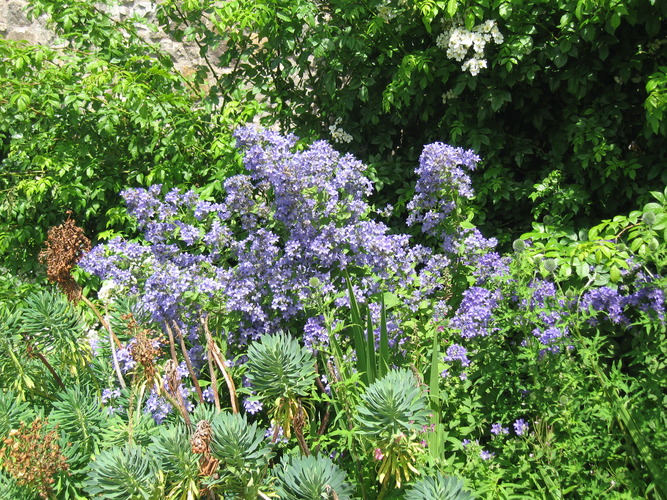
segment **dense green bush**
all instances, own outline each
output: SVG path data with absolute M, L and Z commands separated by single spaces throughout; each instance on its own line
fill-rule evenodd
M 247 0 L 225 2 L 207 1 L 187 3 L 165 2 L 160 5 L 164 28 L 187 39 L 198 40 L 203 50 L 216 55 L 234 71 L 218 75 L 217 88 L 221 96 L 242 85 L 264 94 L 272 105 L 271 119 L 302 137 L 327 137 L 373 166 L 380 183 L 392 186 L 378 197 L 396 204 L 398 214 L 411 195 L 410 168 L 423 144 L 436 140 L 476 150 L 484 159 L 485 166 L 475 177 L 479 221 L 487 233 L 508 242 L 529 228 L 532 217 L 549 216 L 561 221 L 610 217 L 633 208 L 635 200 L 646 201 L 648 190 L 660 188 L 667 182 L 662 154 L 667 128 L 664 121 L 667 50 L 663 20 L 667 14 L 665 2 L 564 0 L 552 1 L 431 0 L 354 2 L 334 0 L 324 2 L 271 0 L 259 3 Z M 477 48 L 469 36 L 478 36 Z
M 69 209 L 90 233 L 104 239 L 128 227 L 129 221 L 119 209 L 118 194 L 123 187 L 146 185 L 162 182 L 172 186 L 206 186 L 209 192 L 219 191 L 223 179 L 238 170 L 230 146 L 230 134 L 236 123 L 250 120 L 258 105 L 247 98 L 243 106 L 238 104 L 238 94 L 217 95 L 208 93 L 204 76 L 193 71 L 181 73 L 175 68 L 170 57 L 138 36 L 134 20 L 114 22 L 89 2 L 37 2 L 31 4 L 35 16 L 45 12 L 56 31 L 62 38 L 58 48 L 35 46 L 0 38 L 0 158 L 3 174 L 0 179 L 0 254 L 7 265 L 15 269 L 35 269 L 36 250 L 43 244 L 48 227 L 60 224 Z

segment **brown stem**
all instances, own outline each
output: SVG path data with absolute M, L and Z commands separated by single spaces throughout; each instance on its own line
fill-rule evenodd
M 122 348 L 122 344 L 112 330 L 110 324 L 104 318 L 101 314 L 98 308 L 88 299 L 81 293 L 81 298 L 91 309 L 97 317 L 100 322 L 107 331 L 116 344 L 119 349 Z
M 217 381 L 217 377 L 215 373 L 215 368 L 213 362 L 212 356 L 209 354 L 207 358 L 211 379 L 211 384 L 213 392 L 214 403 L 217 411 L 219 412 L 221 410 L 219 398 Z
M 208 318 L 204 318 L 203 323 L 207 341 L 207 348 L 221 371 L 224 377 L 230 393 L 230 399 L 233 413 L 239 413 L 237 395 L 234 382 L 229 373 L 226 361 L 223 358 L 216 343 L 214 341 L 208 327 Z
M 109 341 L 112 354 L 112 358 L 114 369 L 120 384 L 123 389 L 126 389 L 126 385 L 119 365 L 117 356 L 113 341 L 110 337 Z
M 178 389 L 178 385 L 173 384 L 170 376 L 167 374 L 167 382 L 174 395 L 173 397 L 167 390 L 164 390 L 164 395 L 173 406 L 178 408 L 182 415 L 188 428 L 191 429 L 192 425 L 182 397 Z M 172 331 L 168 324 L 165 322 L 165 328 L 167 331 L 169 338 L 171 357 L 175 367 L 179 365 L 176 353 L 174 336 Z M 158 389 L 164 389 L 162 385 L 158 385 Z
M 62 380 L 48 361 L 43 355 L 43 354 L 37 351 L 33 351 L 33 355 L 37 356 L 53 376 L 56 382 L 62 390 L 67 389 Z
M 174 336 L 172 331 L 167 323 L 165 323 L 165 327 L 167 331 L 169 337 L 170 345 L 170 349 L 172 361 L 177 365 L 179 364 L 178 361 L 176 354 L 175 347 L 175 343 Z
M 173 325 L 176 332 L 179 338 L 181 348 L 191 380 L 200 400 L 200 404 L 204 402 L 203 394 L 191 363 L 186 347 L 181 329 L 175 321 L 172 321 Z

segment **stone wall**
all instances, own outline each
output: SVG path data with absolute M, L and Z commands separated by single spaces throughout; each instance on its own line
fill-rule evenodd
M 27 17 L 24 10 L 27 2 L 20 0 L 0 0 L 0 36 L 4 37 L 11 40 L 24 40 L 32 44 L 41 44 L 50 45 L 55 42 L 55 34 L 45 27 L 43 22 L 37 21 L 30 22 Z
M 25 12 L 26 0 L 0 0 L 0 36 L 10 40 L 24 40 L 32 44 L 40 44 L 50 46 L 58 46 L 58 40 L 55 34 L 46 27 L 45 19 L 30 21 Z M 178 69 L 185 71 L 202 63 L 196 45 L 179 43 L 171 40 L 162 33 L 145 29 L 139 32 L 145 40 L 153 44 L 159 45 L 166 53 L 171 55 Z M 155 2 L 143 0 L 125 0 L 107 11 L 116 19 L 123 20 L 132 15 L 137 14 L 150 19 L 155 9 Z

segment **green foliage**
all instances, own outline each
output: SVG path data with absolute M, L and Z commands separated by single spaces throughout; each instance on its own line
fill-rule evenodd
M 91 395 L 88 389 L 82 389 L 76 385 L 57 395 L 58 399 L 53 404 L 49 417 L 49 422 L 57 427 L 60 433 L 70 445 L 65 450 L 68 457 L 68 462 L 71 470 L 79 471 L 87 465 L 92 455 L 97 454 L 100 450 L 102 436 L 101 431 L 105 426 L 107 421 L 107 417 L 96 395 Z
M 4 352 L 0 364 L 0 374 L 5 382 L 4 387 L 14 389 L 23 399 L 28 394 L 41 397 L 53 398 L 52 394 L 64 388 L 64 380 L 78 378 L 87 368 L 87 364 L 90 360 L 90 349 L 85 338 L 85 324 L 81 315 L 67 300 L 63 294 L 51 287 L 31 290 L 24 299 L 7 308 L 0 309 L 0 348 Z
M 212 455 L 220 461 L 220 477 L 214 484 L 221 486 L 224 491 L 234 492 L 240 498 L 255 499 L 261 489 L 269 466 L 269 461 L 274 455 L 264 438 L 265 431 L 258 427 L 256 423 L 249 424 L 245 415 L 234 414 L 222 412 L 215 416 L 211 423 L 213 438 L 210 446 Z
M 289 500 L 308 499 L 331 499 L 350 500 L 352 492 L 352 487 L 347 481 L 346 474 L 326 456 L 296 456 L 292 455 L 283 460 L 276 472 L 277 479 L 276 492 L 281 499 Z
M 33 410 L 27 402 L 21 401 L 19 397 L 10 390 L 3 390 L 0 394 L 0 440 L 5 438 L 11 429 L 18 427 L 21 422 L 25 422 L 33 420 L 35 416 Z
M 436 498 L 440 500 L 471 500 L 475 498 L 471 493 L 464 489 L 464 485 L 461 479 L 451 476 L 445 476 L 439 473 L 435 476 L 427 477 L 420 479 L 413 484 L 411 488 L 407 490 L 404 496 L 404 500 L 430 500 Z
M 134 444 L 142 447 L 146 447 L 151 443 L 154 436 L 159 432 L 159 428 L 150 414 L 139 411 L 135 411 L 127 415 L 120 415 L 116 413 L 107 417 L 107 421 L 103 429 L 101 439 L 105 447 L 121 447 L 127 443 Z
M 0 500 L 35 500 L 35 493 L 28 488 L 17 484 L 15 479 L 7 475 L 0 471 Z
M 23 401 L 28 393 L 36 388 L 35 382 L 43 375 L 41 369 L 34 360 L 25 358 L 25 346 L 18 332 L 21 315 L 20 310 L 16 309 L 8 310 L 3 308 L 0 312 L 0 349 L 2 354 L 0 358 L 0 374 L 3 388 L 16 392 Z
M 156 500 L 164 498 L 164 477 L 157 459 L 144 448 L 138 446 L 128 445 L 124 447 L 117 447 L 106 450 L 99 454 L 94 461 L 90 463 L 88 474 L 84 484 L 85 490 L 92 498 L 121 499 L 133 499 Z
M 167 485 L 165 499 L 195 499 L 199 497 L 199 455 L 192 452 L 188 433 L 184 425 L 178 424 L 170 427 L 162 427 L 157 435 L 153 437 L 153 442 L 148 448 L 153 455 L 159 458 L 161 464 L 160 469 L 165 475 Z
M 389 347 L 384 298 L 382 297 L 381 304 L 379 333 L 379 345 L 376 353 L 375 330 L 373 324 L 370 311 L 366 312 L 364 322 L 360 307 L 355 297 L 350 278 L 346 277 L 350 302 L 351 328 L 354 343 L 358 369 L 361 374 L 361 380 L 367 386 L 378 378 L 382 378 L 387 374 L 389 365 Z
M 83 320 L 80 313 L 68 302 L 64 294 L 53 288 L 33 293 L 26 298 L 22 307 L 22 313 L 19 333 L 31 348 L 43 354 L 50 353 L 52 359 L 56 360 L 61 367 L 76 375 L 90 358 L 90 348 L 83 338 L 85 330 Z
M 422 430 L 423 426 L 428 424 L 428 402 L 424 394 L 418 385 L 413 373 L 407 369 L 390 370 L 387 375 L 369 386 L 362 396 L 360 405 L 357 407 L 359 431 L 369 439 L 380 442 L 390 442 L 397 436 L 401 434 L 409 435 Z
M 84 1 L 69 2 L 36 0 L 31 3 L 34 17 L 45 13 L 56 32 L 63 38 L 64 46 L 56 49 L 0 39 L 0 160 L 3 171 L 12 174 L 0 176 L 0 254 L 9 267 L 34 269 L 36 252 L 45 238 L 47 229 L 60 223 L 66 210 L 71 210 L 89 233 L 100 234 L 99 238 L 109 238 L 130 227 L 130 222 L 120 207 L 118 193 L 125 187 L 163 183 L 170 187 L 196 184 L 206 188 L 208 193 L 219 191 L 223 179 L 237 167 L 231 147 L 230 133 L 234 123 L 247 122 L 257 108 L 257 103 L 249 100 L 243 105 L 223 104 L 215 93 L 210 93 L 202 75 L 187 76 L 178 71 L 160 48 L 138 37 L 136 23 L 151 24 L 147 19 L 138 19 L 116 22 L 104 13 L 104 6 Z
M 248 349 L 247 371 L 246 376 L 254 388 L 265 401 L 273 401 L 279 398 L 292 399 L 305 396 L 310 392 L 315 376 L 315 359 L 308 349 L 299 345 L 298 341 L 284 332 L 280 332 L 273 335 L 263 335 L 258 342 L 253 342 Z
M 558 280 L 571 284 L 584 280 L 590 280 L 595 286 L 617 286 L 630 266 L 630 256 L 637 256 L 657 274 L 661 274 L 667 263 L 667 256 L 664 243 L 667 239 L 667 192 L 656 192 L 649 193 L 656 201 L 648 203 L 641 210 L 631 212 L 628 216 L 621 215 L 605 220 L 589 229 L 576 231 L 573 227 L 556 227 L 544 224 L 533 223 L 533 231 L 521 235 L 519 253 L 526 259 L 538 267 L 544 276 L 554 275 Z M 530 245 L 526 246 L 525 241 L 530 241 Z

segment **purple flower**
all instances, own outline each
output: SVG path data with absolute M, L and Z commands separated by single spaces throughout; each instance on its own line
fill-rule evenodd
M 454 344 L 449 346 L 446 352 L 446 356 L 444 358 L 445 361 L 460 361 L 462 366 L 466 367 L 470 365 L 470 361 L 467 357 L 468 350 L 458 344 Z
M 101 402 L 104 404 L 108 403 L 109 401 L 118 397 L 120 397 L 121 393 L 119 388 L 105 388 L 102 392 L 101 398 Z
M 495 424 L 492 424 L 491 430 L 490 432 L 495 435 L 506 434 L 510 433 L 509 432 L 509 428 L 505 427 L 502 427 L 500 423 L 494 423 Z
M 124 374 L 130 371 L 136 366 L 136 362 L 132 356 L 130 351 L 131 343 L 125 347 L 121 348 L 116 351 L 116 357 L 121 370 Z
M 255 414 L 262 410 L 263 406 L 262 402 L 257 400 L 253 400 L 252 398 L 244 398 L 243 403 L 244 409 L 251 414 Z
M 494 457 L 495 455 L 496 454 L 485 450 L 481 450 L 480 453 L 480 457 L 484 460 L 488 460 Z
M 568 335 L 568 331 L 567 328 L 550 327 L 545 329 L 540 328 L 536 328 L 533 330 L 533 334 L 543 345 L 547 345 L 555 343 L 559 339 Z
M 284 435 L 284 431 L 282 426 L 278 426 L 276 433 L 275 423 L 272 423 L 270 428 L 265 432 L 265 437 L 271 439 L 271 442 L 284 443 L 288 443 L 288 439 Z
M 420 166 L 416 171 L 418 179 L 415 189 L 415 195 L 408 205 L 409 215 L 407 221 L 407 225 L 421 224 L 423 233 L 442 238 L 447 217 L 456 209 L 456 202 L 460 199 L 472 199 L 473 193 L 470 178 L 463 168 L 474 170 L 479 159 L 472 151 L 466 151 L 442 143 L 438 142 L 425 146 L 419 160 Z
M 151 414 L 156 423 L 161 424 L 167 416 L 172 410 L 172 406 L 166 399 L 159 395 L 153 390 L 152 390 L 144 406 L 144 412 Z
M 480 336 L 486 336 L 493 332 L 497 331 L 497 327 L 492 327 L 492 315 L 493 311 L 497 306 L 502 294 L 497 290 L 492 291 L 485 288 L 475 286 L 466 290 L 463 294 L 463 299 L 456 313 L 450 322 L 450 326 L 459 330 L 462 338 L 470 338 Z
M 514 429 L 517 435 L 521 436 L 529 430 L 529 424 L 524 421 L 524 419 L 517 419 L 513 424 Z
M 329 338 L 328 333 L 324 325 L 324 318 L 322 315 L 308 318 L 303 329 L 304 333 L 303 340 L 305 346 L 312 352 L 319 350 L 323 346 L 328 345 Z
M 586 292 L 582 298 L 580 305 L 581 309 L 585 311 L 598 312 L 606 312 L 610 321 L 616 324 L 628 324 L 629 320 L 624 314 L 625 302 L 624 297 L 616 290 L 606 286 L 604 287 L 591 289 Z M 596 319 L 592 318 L 590 322 L 594 323 Z
M 209 403 L 213 403 L 215 400 L 213 388 L 209 386 L 202 390 L 202 394 L 204 401 L 208 402 Z

